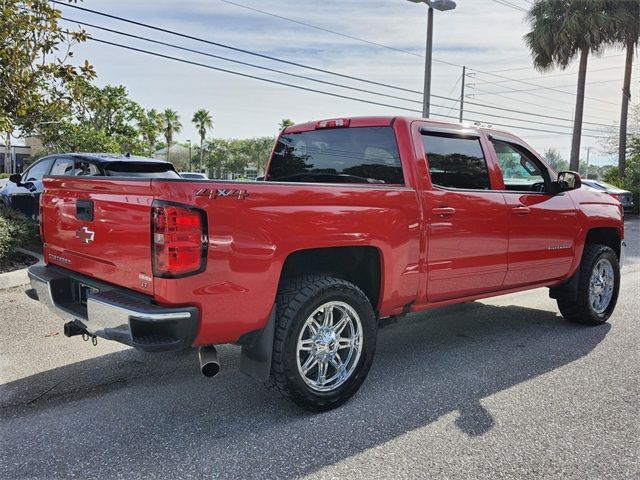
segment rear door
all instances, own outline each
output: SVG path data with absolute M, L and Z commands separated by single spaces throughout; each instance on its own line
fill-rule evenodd
M 506 136 L 491 135 L 490 139 L 503 179 L 503 194 L 509 210 L 509 265 L 504 287 L 515 287 L 547 281 L 563 277 L 568 274 L 576 254 L 575 243 L 578 227 L 577 211 L 569 195 L 565 193 L 550 194 L 551 173 L 546 166 L 531 150 L 516 139 Z
M 429 176 L 430 188 L 423 189 L 423 200 L 425 211 L 427 277 L 426 294 L 428 302 L 435 302 L 498 290 L 502 286 L 507 268 L 507 208 L 502 192 L 491 190 L 492 178 L 484 153 L 479 133 L 473 131 L 447 130 L 440 128 L 421 127 L 419 131 L 423 151 L 420 156 L 426 159 Z
M 73 177 L 50 177 L 44 180 L 43 209 L 44 252 L 46 261 L 91 277 L 145 293 L 153 294 L 153 277 L 151 261 L 151 210 L 153 198 L 151 191 L 151 179 L 124 180 L 101 177 L 92 178 L 71 176 Z

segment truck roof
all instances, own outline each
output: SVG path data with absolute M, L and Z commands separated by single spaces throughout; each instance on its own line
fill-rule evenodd
M 461 127 L 466 129 L 489 130 L 494 132 L 509 133 L 505 130 L 480 126 L 469 123 L 464 123 L 405 116 L 356 116 L 352 117 L 347 116 L 343 117 L 338 117 L 314 120 L 296 124 L 286 128 L 284 131 L 288 133 L 293 133 L 303 131 L 314 130 L 318 122 L 328 121 L 340 119 L 348 119 L 350 122 L 350 127 L 381 126 L 387 126 L 391 125 L 396 121 L 400 119 L 410 122 L 415 121 L 423 121 L 444 126 Z

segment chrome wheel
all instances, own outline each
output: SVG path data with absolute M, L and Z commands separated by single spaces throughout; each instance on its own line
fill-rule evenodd
M 343 302 L 331 301 L 320 306 L 308 317 L 303 326 L 298 337 L 296 355 L 298 371 L 306 384 L 314 390 L 322 392 L 332 391 L 344 383 L 352 374 L 356 368 L 361 354 L 362 346 L 362 327 L 359 315 L 349 304 Z
M 589 283 L 589 303 L 594 312 L 601 315 L 608 307 L 611 301 L 614 292 L 615 282 L 614 270 L 609 260 L 605 258 L 601 258 L 595 265 L 592 271 Z

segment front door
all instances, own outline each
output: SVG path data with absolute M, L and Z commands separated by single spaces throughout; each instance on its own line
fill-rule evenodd
M 504 182 L 504 198 L 509 210 L 509 265 L 505 281 L 505 288 L 523 286 L 558 279 L 568 275 L 575 256 L 575 240 L 578 228 L 577 211 L 570 197 L 562 193 L 554 195 L 550 193 L 551 176 L 546 166 L 531 152 L 525 146 L 502 139 L 493 137 L 492 142 Z
M 436 302 L 494 291 L 501 288 L 507 270 L 508 220 L 506 201 L 501 191 L 492 191 L 489 170 L 478 135 L 450 133 L 425 129 L 420 130 L 432 187 L 424 189 L 423 200 L 426 214 L 427 268 L 427 281 L 426 292 L 428 302 Z

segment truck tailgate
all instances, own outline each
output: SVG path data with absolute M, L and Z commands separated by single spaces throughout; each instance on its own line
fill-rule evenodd
M 153 198 L 150 179 L 124 180 L 76 178 L 48 178 L 43 181 L 45 189 L 41 201 L 42 211 L 45 261 L 97 279 L 148 294 L 153 294 L 153 281 L 151 251 L 151 211 Z

